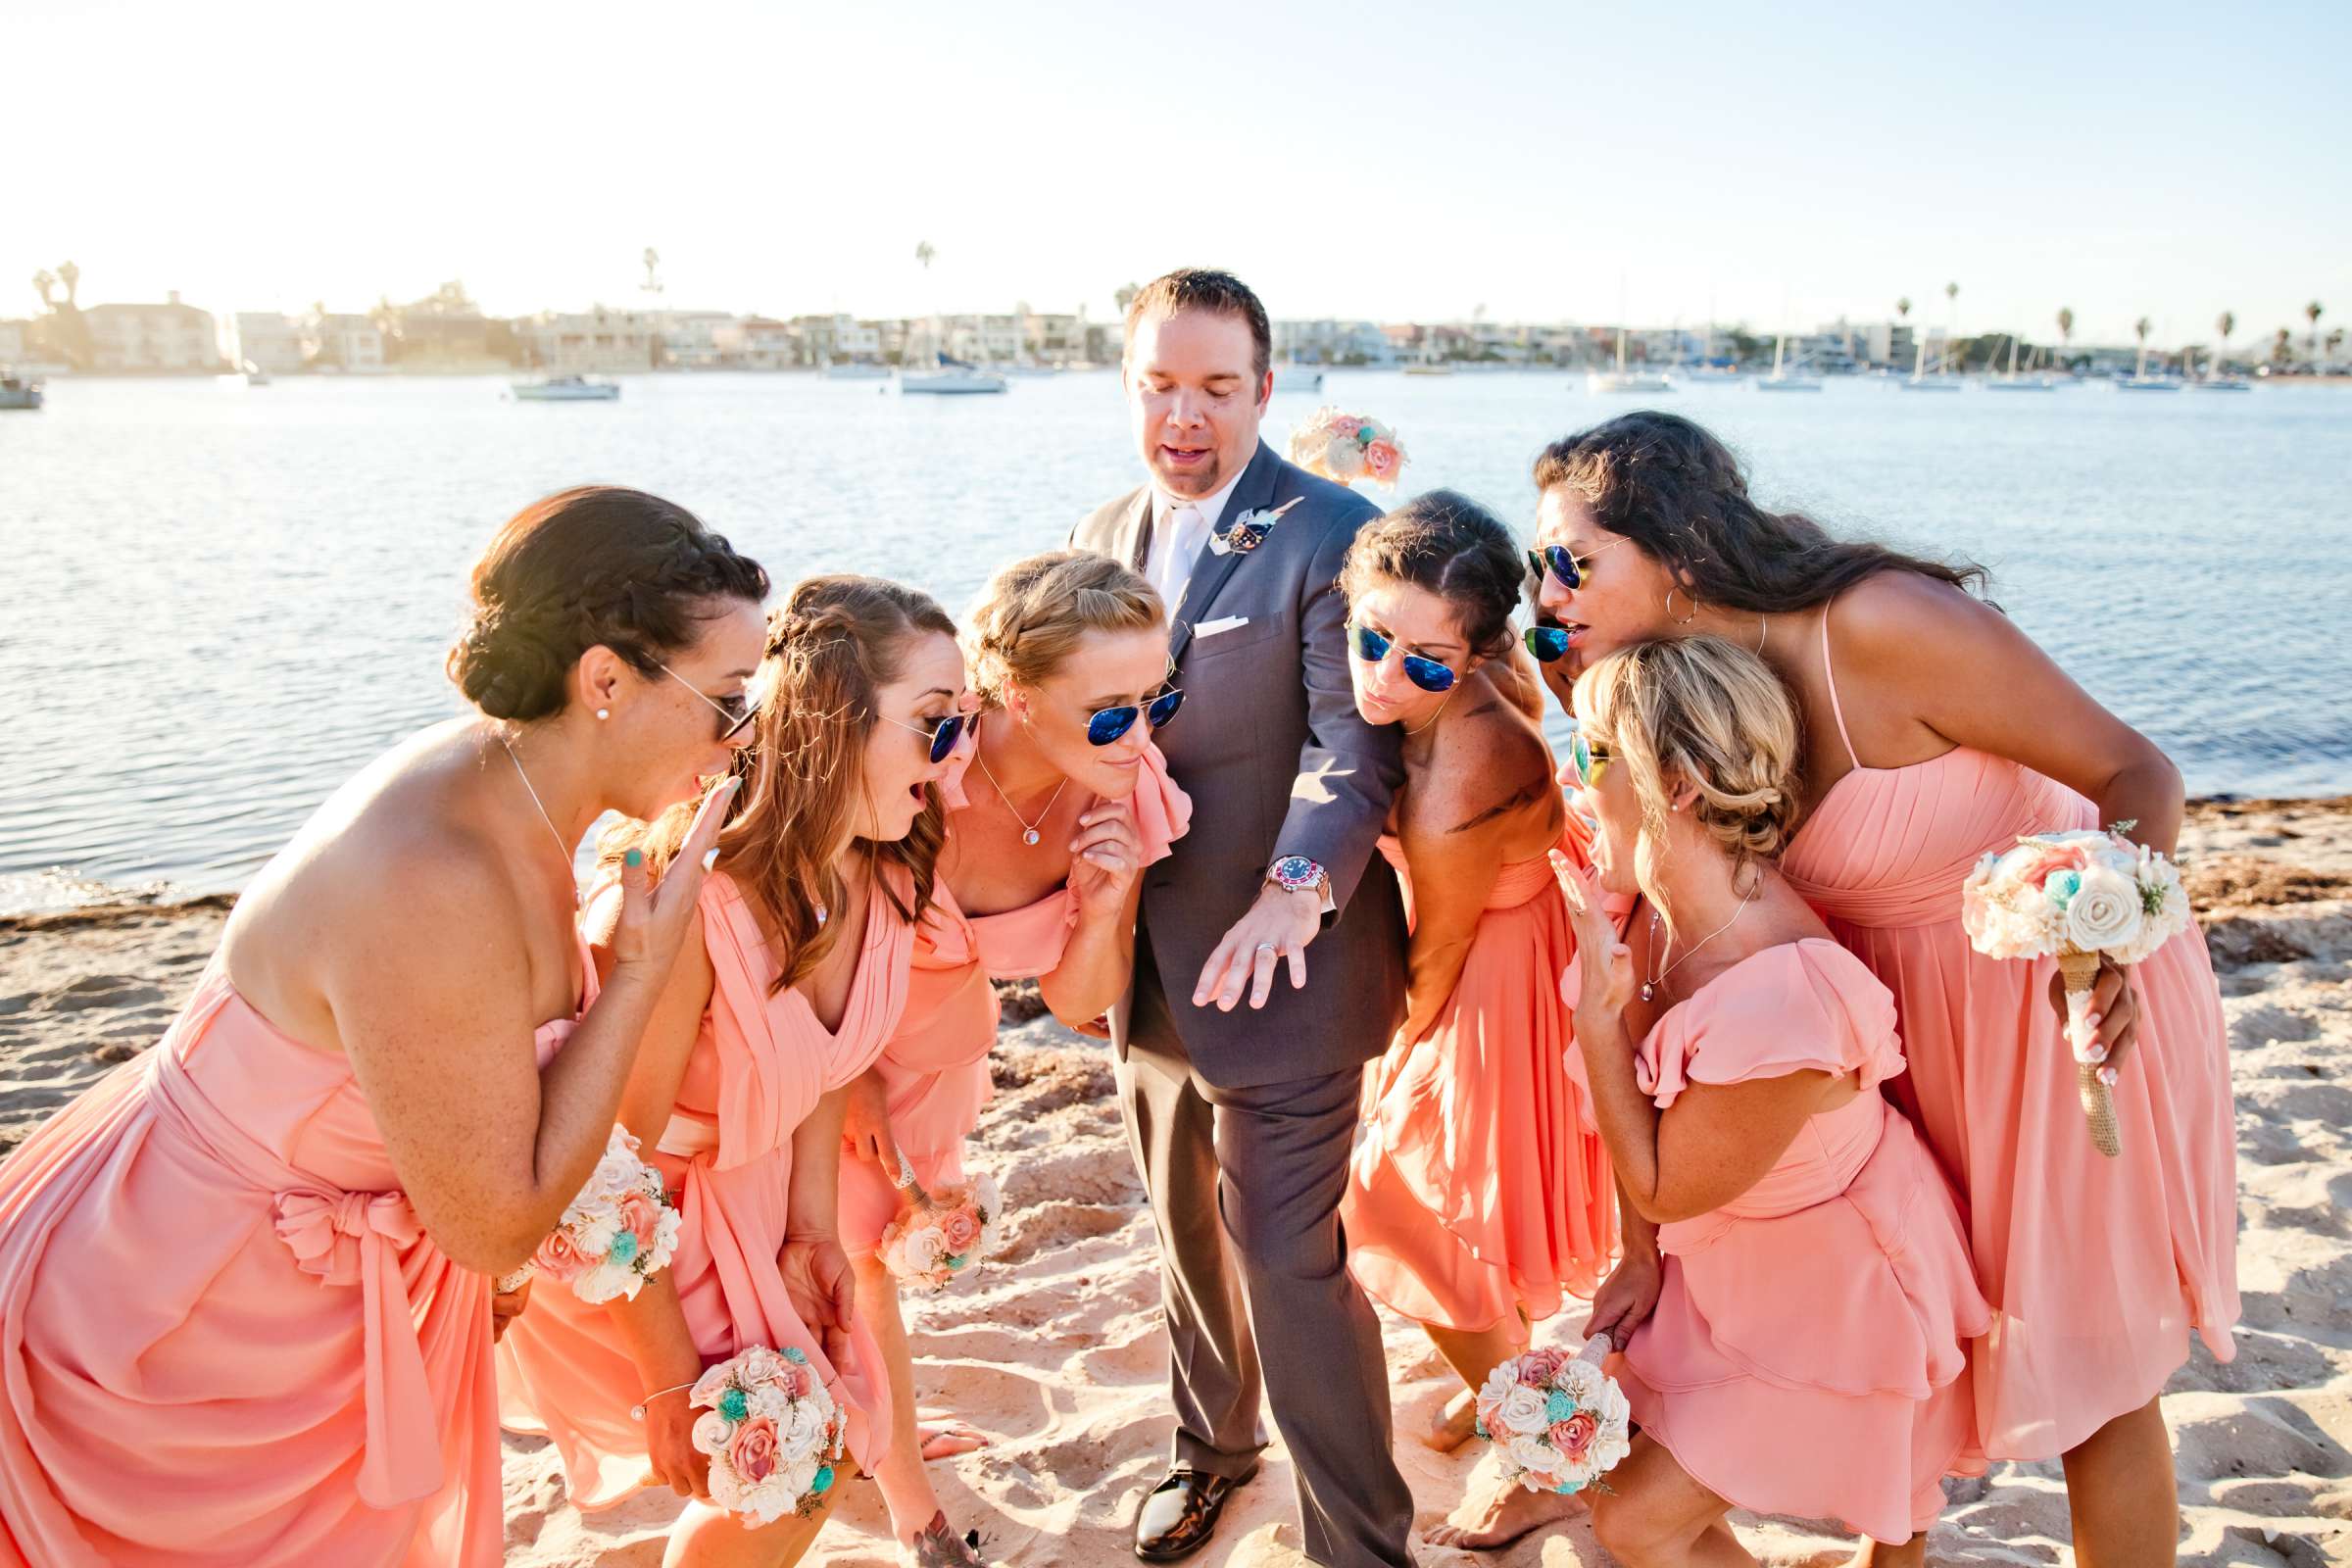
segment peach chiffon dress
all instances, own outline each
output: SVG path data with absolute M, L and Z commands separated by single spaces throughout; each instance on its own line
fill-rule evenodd
M 1961 881 L 1984 853 L 2008 848 L 2019 834 L 2098 826 L 2096 807 L 2076 792 L 2006 759 L 1964 748 L 1891 770 L 1855 766 L 1815 808 L 1782 858 L 1783 873 L 1892 993 L 1911 1070 L 1888 1089 L 1957 1187 L 1981 1285 L 1994 1311 L 1988 1332 L 1971 1348 L 1980 1442 L 1991 1458 L 2040 1460 L 2074 1447 L 2110 1419 L 2147 1404 L 2185 1358 L 2192 1328 L 2220 1361 L 2231 1359 L 2236 1317 L 2234 1131 L 2226 1026 L 2203 935 L 2192 928 L 2134 968 L 2139 1033 L 2113 1092 L 2123 1152 L 2110 1160 L 2090 1144 L 2075 1089 L 2075 1064 L 2046 993 L 2054 963 L 1996 960 L 1975 954 L 1959 922 Z M 1840 737 L 1852 755 L 1832 672 L 1830 693 Z
M 281 1033 L 236 993 L 218 953 L 159 1045 L 58 1112 L 0 1168 L 0 1561 L 51 1568 L 306 1564 L 494 1567 L 505 1542 L 488 1279 L 453 1263 L 424 1232 L 403 1192 L 347 1057 L 309 1048 Z M 544 1069 L 574 1024 L 559 1018 L 535 1032 L 535 1058 Z
M 1000 1015 L 992 980 L 1033 979 L 1056 968 L 1078 916 L 1077 899 L 1064 885 L 1026 906 L 994 914 L 966 917 L 943 881 L 916 934 L 905 1016 L 874 1067 L 883 1080 L 892 1134 L 923 1189 L 935 1192 L 963 1181 L 963 1147 L 993 1090 L 987 1056 L 994 1043 Z M 845 1157 L 841 1175 L 840 1221 L 844 1244 L 853 1252 L 870 1252 L 901 1206 L 895 1172 L 886 1172 L 869 1160 Z M 1133 803 L 1145 864 L 1161 860 L 1190 826 L 1191 800 L 1171 781 L 1158 747 L 1148 744 Z M 963 783 L 967 760 L 939 784 L 953 835 L 957 813 L 969 807 Z
M 906 1002 L 912 931 L 878 889 L 870 898 L 861 951 L 840 1027 L 827 1031 L 799 988 L 771 991 L 779 967 L 751 908 L 730 877 L 713 871 L 698 896 L 714 986 L 667 1125 L 652 1154 L 680 1209 L 682 1227 L 670 1272 L 695 1344 L 707 1366 L 755 1346 L 801 1348 L 847 1412 L 850 1452 L 870 1472 L 890 1439 L 887 1396 L 877 1346 L 861 1326 L 852 1333 L 853 1356 L 843 1365 L 829 1361 L 786 1294 L 775 1260 L 786 1234 L 795 1131 L 824 1096 L 865 1071 L 896 1028 Z M 503 1419 L 509 1429 L 547 1434 L 563 1458 L 571 1501 L 587 1510 L 616 1504 L 648 1483 L 643 1427 L 628 1413 L 647 1392 L 608 1311 L 543 1282 L 497 1348 Z M 904 870 L 887 870 L 902 901 L 912 896 Z
M 1551 853 L 1588 864 L 1592 829 L 1571 810 L 1554 851 L 1500 867 L 1451 996 L 1424 1040 L 1396 1039 L 1373 1068 L 1367 1112 L 1341 1210 L 1352 1273 L 1370 1296 L 1415 1321 L 1468 1333 L 1550 1317 L 1569 1296 L 1590 1298 L 1609 1267 L 1619 1244 L 1615 1179 L 1582 1087 L 1564 1063 L 1573 1036 L 1573 1010 L 1561 994 L 1560 976 L 1575 969 L 1575 931 Z M 1410 904 L 1410 873 L 1398 841 L 1383 836 L 1379 849 L 1396 865 Z
M 1664 1269 L 1658 1306 L 1632 1336 L 1618 1375 L 1637 1420 L 1695 1480 L 1736 1505 L 1758 1512 L 1831 1519 L 1893 1544 L 1928 1527 L 1944 1504 L 1940 1479 L 1949 1469 L 1977 1470 L 1964 1342 L 1987 1321 L 1949 1187 L 1911 1127 L 1877 1090 L 1903 1070 L 1891 996 L 1838 943 L 1814 938 L 1768 949 L 1734 965 L 1661 1017 L 1637 1050 L 1636 1082 L 1664 1110 L 1691 1084 L 1739 1084 L 1809 1069 L 1856 1075 L 1859 1095 L 1810 1119 L 1757 1184 L 1714 1212 L 1660 1226 Z

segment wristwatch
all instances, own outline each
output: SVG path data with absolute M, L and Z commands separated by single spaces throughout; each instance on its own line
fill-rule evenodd
M 1322 865 L 1302 856 L 1287 856 L 1274 860 L 1268 870 L 1266 880 L 1291 893 L 1307 892 L 1329 899 L 1329 877 Z

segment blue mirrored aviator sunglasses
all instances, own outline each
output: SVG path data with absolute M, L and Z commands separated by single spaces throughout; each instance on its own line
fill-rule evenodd
M 1627 541 L 1620 536 L 1580 558 L 1563 546 L 1555 544 L 1531 548 L 1527 553 L 1530 568 L 1541 586 L 1542 579 L 1548 573 L 1564 587 L 1572 591 L 1582 588 L 1586 573 L 1585 564 L 1599 554 Z
M 1569 632 L 1563 627 L 1540 624 L 1530 627 L 1523 635 L 1524 645 L 1534 658 L 1544 663 L 1555 662 L 1564 657 L 1569 648 Z
M 1431 694 L 1442 694 L 1451 689 L 1457 678 L 1456 672 L 1442 662 L 1421 656 L 1406 654 L 1400 659 L 1406 678 L 1418 688 Z M 1393 639 L 1368 627 L 1350 622 L 1349 628 L 1357 657 L 1367 663 L 1379 663 L 1387 658 L 1393 646 Z
M 885 721 L 928 738 L 928 759 L 934 764 L 942 762 L 953 753 L 971 719 L 969 715 L 956 713 L 939 721 L 935 728 L 926 729 L 922 726 L 885 717 Z
M 1144 716 L 1152 730 L 1162 729 L 1170 723 L 1182 707 L 1185 691 L 1175 688 L 1163 692 L 1145 705 L 1126 705 L 1100 710 L 1091 714 L 1087 730 L 1089 742 L 1096 747 L 1108 746 L 1118 741 L 1132 728 L 1139 716 Z

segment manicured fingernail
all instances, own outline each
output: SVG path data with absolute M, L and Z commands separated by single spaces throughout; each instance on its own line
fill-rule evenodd
M 631 868 L 637 868 L 643 864 L 644 857 L 641 850 L 634 848 L 627 851 L 624 857 L 624 863 Z
M 2083 1021 L 2085 1029 L 2096 1031 L 2102 1021 L 2102 1015 L 2094 1012 L 2086 1015 Z
M 2120 1080 L 2120 1075 L 2117 1069 L 2111 1066 L 2103 1066 L 2098 1069 L 2097 1076 L 2103 1084 L 2111 1088 L 2115 1086 Z
M 2095 1042 L 2084 1052 L 2085 1059 L 2094 1064 L 2105 1060 L 2108 1054 L 2108 1048 L 2103 1044 Z

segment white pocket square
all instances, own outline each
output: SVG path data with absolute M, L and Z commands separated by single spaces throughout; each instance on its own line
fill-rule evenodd
M 1195 639 L 1205 638 L 1248 625 L 1250 621 L 1249 616 L 1229 616 L 1198 624 L 1194 629 Z

